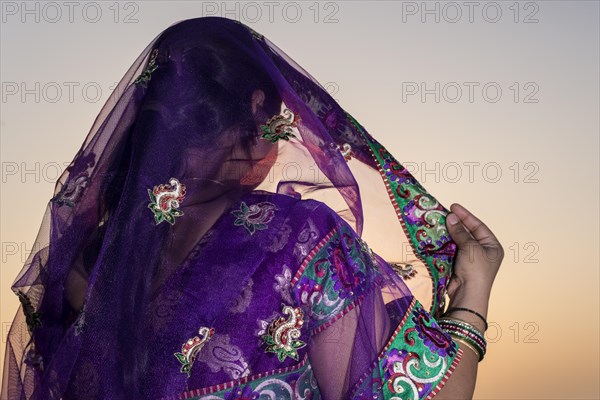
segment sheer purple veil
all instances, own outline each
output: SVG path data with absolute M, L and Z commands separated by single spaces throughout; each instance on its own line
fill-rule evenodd
M 149 304 L 229 206 L 251 191 L 265 191 L 324 203 L 339 222 L 352 229 L 372 250 L 380 290 L 365 292 L 361 302 L 339 321 L 335 342 L 350 350 L 344 360 L 335 346 L 325 346 L 326 338 L 315 334 L 312 357 L 317 375 L 331 383 L 327 397 L 344 396 L 365 381 L 365 376 L 415 297 L 435 316 L 443 310 L 447 284 L 451 276 L 456 247 L 444 229 L 447 211 L 371 134 L 333 99 L 318 81 L 263 35 L 239 22 L 219 17 L 203 17 L 177 22 L 158 34 L 137 57 L 99 113 L 79 151 L 57 183 L 47 208 L 32 252 L 12 286 L 21 302 L 8 336 L 1 393 L 11 399 L 75 399 L 71 380 L 75 369 L 94 369 L 105 388 L 106 398 L 155 398 L 147 378 L 152 348 L 147 316 Z M 362 393 L 372 399 L 376 389 L 362 388 Z M 382 377 L 369 376 L 368 382 L 378 382 Z M 233 282 L 230 291 L 241 290 Z

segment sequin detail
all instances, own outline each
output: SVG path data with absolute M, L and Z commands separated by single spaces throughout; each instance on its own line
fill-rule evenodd
M 343 143 L 343 145 L 341 146 L 337 145 L 339 150 L 344 157 L 347 163 L 352 157 L 352 150 L 351 145 L 347 143 Z
M 284 109 L 282 114 L 275 115 L 269 119 L 265 125 L 260 126 L 263 133 L 261 137 L 268 140 L 272 143 L 274 143 L 281 139 L 288 141 L 290 137 L 296 137 L 293 132 L 292 128 L 296 127 L 300 119 L 299 115 L 286 108 Z
M 266 334 L 261 337 L 266 347 L 266 352 L 272 352 L 277 354 L 278 359 L 282 362 L 288 357 L 298 360 L 299 358 L 297 350 L 306 346 L 305 342 L 298 340 L 301 334 L 300 330 L 303 324 L 304 315 L 302 311 L 299 307 L 294 308 L 283 304 L 282 314 L 290 316 L 288 318 L 282 317 L 277 318 L 268 325 Z
M 395 272 L 405 280 L 407 280 L 413 277 L 417 274 L 417 270 L 414 268 L 413 264 L 407 263 L 396 262 L 392 263 L 389 263 L 389 264 Z
M 257 230 L 263 230 L 267 229 L 267 224 L 273 219 L 275 210 L 277 210 L 276 205 L 270 202 L 261 202 L 248 206 L 243 200 L 240 205 L 240 209 L 232 211 L 231 214 L 236 215 L 236 220 L 234 221 L 234 225 L 239 226 L 244 226 L 252 236 Z
M 214 328 L 201 327 L 198 332 L 200 336 L 196 336 L 187 340 L 182 346 L 182 351 L 179 353 L 174 353 L 175 356 L 182 365 L 180 372 L 185 373 L 190 376 L 192 366 L 198 353 L 210 339 L 214 334 Z
M 152 72 L 153 72 L 159 67 L 156 64 L 156 59 L 158 55 L 158 49 L 153 49 L 153 50 L 150 56 L 149 62 L 145 70 L 138 76 L 134 82 L 136 84 L 141 84 L 146 87 L 147 82 L 150 81 Z
M 176 218 L 185 214 L 178 208 L 185 195 L 185 185 L 181 183 L 175 178 L 170 178 L 169 182 L 170 186 L 163 184 L 154 186 L 153 190 L 147 189 L 151 200 L 148 206 L 154 213 L 155 220 L 157 225 L 162 222 L 166 221 L 173 225 Z

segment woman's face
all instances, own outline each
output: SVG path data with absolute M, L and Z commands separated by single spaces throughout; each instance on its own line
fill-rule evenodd
M 198 171 L 202 171 L 201 175 L 216 181 L 229 188 L 242 186 L 246 190 L 251 190 L 266 179 L 277 158 L 278 150 L 278 143 L 272 143 L 268 140 L 261 138 L 260 126 L 257 126 L 253 139 L 249 145 L 238 139 L 240 135 L 236 128 L 223 132 L 214 144 L 214 149 L 217 161 L 213 165 L 204 165 L 201 156 L 205 149 L 190 148 L 186 149 L 187 176 L 199 176 Z M 252 110 L 257 121 L 266 121 L 270 116 L 263 111 L 264 93 L 260 90 L 256 90 L 252 97 Z

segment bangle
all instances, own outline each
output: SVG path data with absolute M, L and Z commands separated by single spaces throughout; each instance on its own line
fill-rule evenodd
M 441 316 L 443 317 L 438 318 L 438 322 L 441 321 L 449 321 L 453 321 L 458 323 L 459 322 L 463 324 L 463 326 L 465 326 L 464 324 L 468 325 L 467 328 L 471 328 L 472 330 L 476 330 L 479 335 L 484 335 L 484 332 L 483 332 L 477 327 L 468 321 L 461 319 L 457 317 Z
M 480 362 L 483 358 L 482 354 L 477 350 L 470 344 L 461 338 L 455 335 L 451 334 L 450 334 L 456 342 L 458 342 L 464 345 L 470 349 L 476 354 L 478 358 L 478 362 Z
M 437 322 L 441 329 L 454 338 L 461 339 L 461 343 L 471 347 L 476 351 L 479 357 L 479 361 L 481 361 L 486 353 L 487 343 L 482 333 L 470 323 L 451 317 L 440 317 Z
M 480 318 L 484 323 L 485 328 L 484 329 L 486 332 L 488 328 L 488 324 L 486 319 L 479 313 L 473 310 L 467 308 L 461 307 L 451 307 L 442 314 L 442 316 L 449 314 L 452 311 L 466 311 L 474 314 Z

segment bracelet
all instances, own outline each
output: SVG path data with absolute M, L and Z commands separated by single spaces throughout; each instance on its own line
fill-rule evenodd
M 487 343 L 483 335 L 478 329 L 471 324 L 467 322 L 460 320 L 448 317 L 443 317 L 438 320 L 439 327 L 450 329 L 454 331 L 459 331 L 464 332 L 464 336 L 471 336 L 474 340 L 478 341 L 481 345 L 485 347 Z
M 444 316 L 439 318 L 438 317 L 438 321 L 456 321 L 466 325 L 467 328 L 470 328 L 476 331 L 478 335 L 483 336 L 485 332 L 479 331 L 481 330 L 468 321 L 462 319 L 457 317 L 448 317 Z
M 451 334 L 450 334 L 453 338 L 456 341 L 463 344 L 464 345 L 470 349 L 476 354 L 478 358 L 478 362 L 480 362 L 483 358 L 482 354 L 471 345 L 461 338 L 455 335 Z
M 478 355 L 480 361 L 482 360 L 486 352 L 487 342 L 481 332 L 471 324 L 465 321 L 450 317 L 442 317 L 438 319 L 438 325 L 448 334 L 454 338 L 458 339 L 467 346 L 471 346 Z
M 484 331 L 487 331 L 488 327 L 488 323 L 486 319 L 479 313 L 473 310 L 467 308 L 461 307 L 451 307 L 442 314 L 442 316 L 449 314 L 452 311 L 465 311 L 470 312 L 474 314 L 480 318 L 484 323 L 485 329 L 484 327 Z

